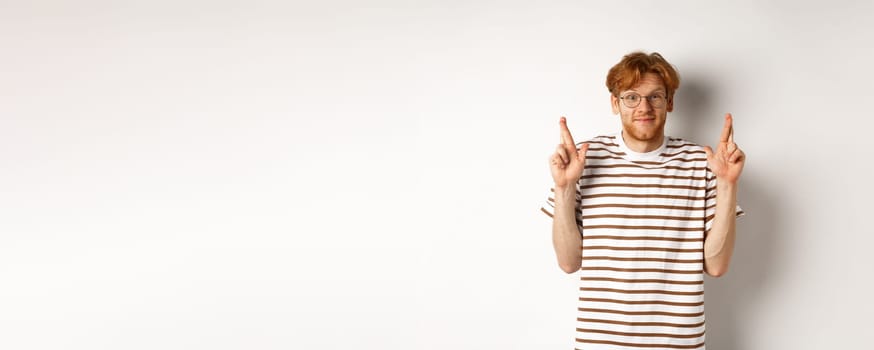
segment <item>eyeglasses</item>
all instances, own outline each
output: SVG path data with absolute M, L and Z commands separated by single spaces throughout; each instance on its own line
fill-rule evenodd
M 643 98 L 647 99 L 649 104 L 654 108 L 660 108 L 664 106 L 667 99 L 666 95 L 662 93 L 656 93 L 652 95 L 646 96 L 642 96 L 636 93 L 629 93 L 624 96 L 618 98 L 623 101 L 624 105 L 629 108 L 634 108 L 638 106 Z

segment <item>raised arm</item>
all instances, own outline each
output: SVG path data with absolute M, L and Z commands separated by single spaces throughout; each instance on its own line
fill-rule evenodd
M 560 118 L 560 143 L 549 159 L 551 173 L 555 184 L 554 189 L 554 200 L 555 206 L 552 231 L 553 245 L 560 268 L 567 273 L 573 273 L 580 269 L 582 259 L 581 252 L 581 232 L 577 225 L 575 214 L 579 204 L 576 198 L 577 183 L 583 171 L 588 144 L 583 144 L 578 151 L 576 147 L 571 134 L 567 126 L 565 117 Z
M 745 154 L 738 147 L 733 138 L 733 122 L 731 114 L 726 114 L 724 126 L 716 152 L 709 147 L 705 147 L 709 167 L 717 178 L 716 203 L 715 216 L 710 230 L 707 234 L 704 244 L 705 272 L 710 275 L 716 277 L 721 276 L 727 272 L 731 259 L 735 242 L 736 230 L 737 183 L 742 172 L 745 161 Z

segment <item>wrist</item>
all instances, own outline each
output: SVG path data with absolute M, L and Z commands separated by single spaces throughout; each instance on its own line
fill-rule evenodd
M 737 187 L 737 180 L 731 181 L 723 179 L 717 177 L 716 181 L 717 187 L 718 190 L 725 191 L 725 190 L 736 191 Z
M 576 202 L 576 190 L 577 190 L 576 186 L 565 186 L 561 187 L 557 186 L 554 189 L 555 199 L 557 203 L 562 202 Z
M 717 198 L 723 198 L 728 199 L 735 200 L 737 193 L 737 184 L 726 181 L 724 182 L 720 182 L 717 179 L 717 187 L 716 192 Z

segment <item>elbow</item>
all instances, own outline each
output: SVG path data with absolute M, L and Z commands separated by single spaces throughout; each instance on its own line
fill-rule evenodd
M 728 272 L 728 270 L 727 266 L 721 267 L 723 266 L 719 267 L 713 267 L 705 269 L 705 272 L 709 275 L 713 277 L 718 278 L 724 275 Z
M 562 269 L 561 270 L 568 274 L 572 274 L 579 270 L 581 266 L 581 260 L 574 262 L 564 261 L 560 261 L 558 266 Z
M 730 255 L 720 254 L 722 255 L 705 258 L 704 263 L 704 269 L 707 274 L 711 276 L 716 278 L 720 277 L 724 275 L 728 272 L 731 259 L 730 260 Z

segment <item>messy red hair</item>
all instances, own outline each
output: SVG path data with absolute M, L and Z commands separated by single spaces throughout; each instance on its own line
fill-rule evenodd
M 659 76 L 664 83 L 669 100 L 679 86 L 679 76 L 674 67 L 663 58 L 660 54 L 655 52 L 648 54 L 641 52 L 633 52 L 624 56 L 621 61 L 612 67 L 608 73 L 606 81 L 607 87 L 611 94 L 618 97 L 620 92 L 636 86 L 644 74 L 649 73 L 653 73 Z

